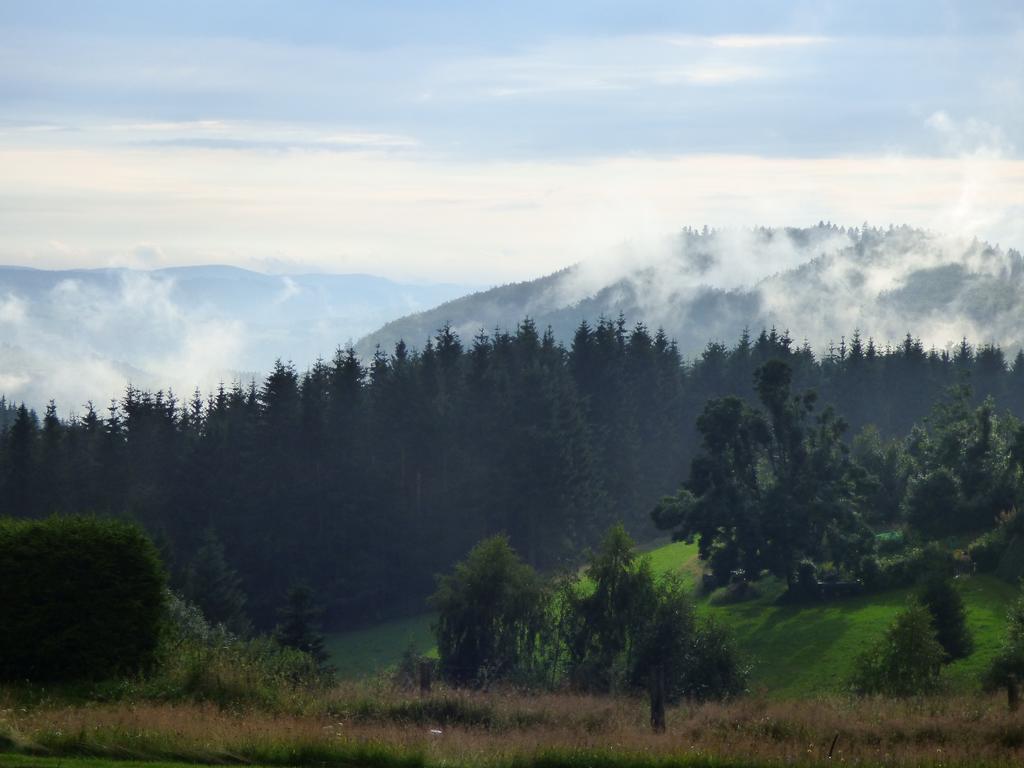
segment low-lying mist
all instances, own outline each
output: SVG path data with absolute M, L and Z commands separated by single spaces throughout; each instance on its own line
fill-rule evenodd
M 908 227 L 842 227 L 821 223 L 813 228 L 702 230 L 687 229 L 657 241 L 626 243 L 609 256 L 588 261 L 538 281 L 507 286 L 460 299 L 436 310 L 395 322 L 360 342 L 359 349 L 368 353 L 377 343 L 386 349 L 400 338 L 419 346 L 446 321 L 466 338 L 482 330 L 511 327 L 528 315 L 542 327 L 550 325 L 558 338 L 568 341 L 578 323 L 623 314 L 628 323 L 641 321 L 653 328 L 663 327 L 688 357 L 699 354 L 709 341 L 733 342 L 745 329 L 788 328 L 799 343 L 806 340 L 818 354 L 857 329 L 880 346 L 900 341 L 909 331 L 926 345 L 945 349 L 966 336 L 975 342 L 995 343 L 1015 351 L 1024 337 L 1024 267 L 1020 253 L 969 238 L 945 235 Z
M 820 354 L 857 329 L 882 347 L 912 333 L 928 347 L 947 348 L 963 338 L 1003 346 L 1011 357 L 1024 338 L 1024 262 L 1019 252 L 972 239 L 905 227 L 841 227 L 822 223 L 811 228 L 686 229 L 663 239 L 627 242 L 613 251 L 540 279 L 467 295 L 468 288 L 455 285 L 402 285 L 363 275 L 269 276 L 221 266 L 148 271 L 118 269 L 53 272 L 0 267 L 0 394 L 40 409 L 52 397 L 61 414 L 79 412 L 90 399 L 100 408 L 131 384 L 144 389 L 172 389 L 180 396 L 228 382 L 258 378 L 278 358 L 294 361 L 300 370 L 364 334 L 356 349 L 367 358 L 378 345 L 388 352 L 399 339 L 419 348 L 446 322 L 467 341 L 482 330 L 511 329 L 527 315 L 568 344 L 578 323 L 623 315 L 627 322 L 665 329 L 687 357 L 698 356 L 710 340 L 731 343 L 746 329 L 779 328 Z
M 102 409 L 110 398 L 120 397 L 128 383 L 145 390 L 172 389 L 181 398 L 198 387 L 207 393 L 220 383 L 259 378 L 278 357 L 304 367 L 318 356 L 329 358 L 337 348 L 391 318 L 464 294 L 469 289 L 454 285 L 405 285 L 366 275 L 313 275 L 273 276 L 227 267 L 198 267 L 143 271 L 123 269 L 47 271 L 0 267 L 0 394 L 38 409 L 54 398 L 60 414 L 80 412 L 89 400 Z

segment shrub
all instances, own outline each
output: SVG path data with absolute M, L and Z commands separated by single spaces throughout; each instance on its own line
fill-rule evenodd
M 930 613 L 936 633 L 936 638 L 946 652 L 947 662 L 969 656 L 973 649 L 973 640 L 966 624 L 966 613 L 962 598 L 953 585 L 950 579 L 937 576 L 932 576 L 923 583 L 919 596 L 921 603 Z
M 1011 677 L 1024 681 L 1024 596 L 1020 596 L 1014 603 L 1008 612 L 1006 629 L 1001 647 L 986 673 L 983 681 L 986 688 L 992 689 L 1005 685 Z
M 689 698 L 701 700 L 726 698 L 746 693 L 750 668 L 743 658 L 729 628 L 709 617 L 698 622 L 691 649 L 692 662 L 685 680 L 684 694 Z
M 866 585 L 879 590 L 910 586 L 930 575 L 936 574 L 945 577 L 953 574 L 954 556 L 950 551 L 933 542 L 924 547 L 913 548 L 897 556 L 877 559 L 878 571 L 872 575 L 873 586 L 869 581 L 865 572 L 862 576 Z M 863 559 L 861 563 L 862 571 L 865 567 L 870 568 Z
M 669 574 L 662 578 L 655 587 L 656 604 L 651 615 L 636 635 L 630 682 L 635 688 L 646 689 L 650 683 L 650 672 L 656 664 L 664 669 L 667 698 L 671 701 L 682 699 L 721 699 L 744 692 L 747 672 L 730 634 L 724 627 L 710 620 L 698 621 L 694 607 L 678 575 Z
M 906 696 L 933 692 L 938 686 L 940 671 L 945 652 L 936 638 L 930 612 L 919 604 L 913 603 L 898 615 L 883 637 L 859 656 L 855 663 L 852 685 L 858 693 Z
M 996 573 L 1000 579 L 1012 584 L 1018 583 L 1024 575 L 1024 536 L 1015 535 L 1008 543 L 1001 554 L 996 569 Z
M 902 531 L 887 531 L 876 534 L 875 538 L 876 548 L 876 552 L 880 555 L 890 555 L 895 554 L 903 550 L 906 545 L 906 540 Z
M 795 583 L 791 585 L 788 591 L 789 595 L 792 599 L 814 600 L 821 598 L 821 591 L 819 586 L 818 571 L 817 567 L 813 561 L 804 558 L 799 564 L 797 570 L 797 577 Z
M 40 521 L 0 519 L 0 581 L 4 594 L 0 607 L 0 678 L 9 680 L 62 681 L 108 678 L 115 675 L 134 672 L 152 665 L 159 639 L 164 600 L 164 574 L 155 548 L 138 526 L 120 521 L 80 517 L 54 517 Z
M 968 555 L 979 572 L 990 572 L 995 571 L 999 563 L 1000 558 L 1007 546 L 1006 530 L 1002 527 L 996 527 L 975 539 L 968 547 Z
M 246 639 L 235 636 L 222 625 L 208 623 L 199 608 L 170 593 L 166 600 L 167 609 L 154 672 L 141 681 L 139 693 L 144 698 L 172 701 L 211 702 L 223 707 L 253 705 L 274 709 L 295 708 L 305 692 L 329 683 L 331 675 L 325 674 L 312 656 L 297 649 L 285 647 L 265 637 Z
M 857 572 L 858 577 L 860 578 L 866 589 L 871 590 L 881 589 L 883 582 L 882 568 L 878 558 L 872 555 L 862 557 L 858 565 Z

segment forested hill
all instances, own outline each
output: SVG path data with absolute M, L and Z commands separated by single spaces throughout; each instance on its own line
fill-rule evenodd
M 911 328 L 929 345 L 943 346 L 966 336 L 1016 349 L 1024 340 L 1024 263 L 1019 253 L 974 240 L 962 240 L 906 227 L 845 229 L 826 223 L 811 228 L 739 231 L 685 230 L 663 247 L 626 248 L 617 258 L 579 265 L 533 281 L 503 286 L 450 301 L 436 308 L 394 321 L 361 340 L 356 348 L 368 357 L 377 345 L 389 350 L 398 339 L 420 347 L 436 329 L 447 323 L 467 338 L 482 330 L 511 329 L 520 318 L 530 315 L 540 328 L 551 326 L 557 340 L 568 342 L 580 320 L 602 317 L 642 317 L 653 327 L 663 327 L 687 357 L 699 353 L 708 339 L 735 340 L 744 328 L 796 328 L 819 351 L 856 327 L 882 341 L 898 341 Z
M 512 332 L 464 340 L 445 327 L 418 353 L 399 343 L 391 354 L 380 353 L 365 366 L 351 349 L 301 372 L 281 363 L 262 381 L 180 401 L 130 388 L 115 407 L 63 423 L 52 406 L 41 419 L 24 408 L 0 408 L 7 426 L 0 442 L 0 515 L 34 516 L 85 511 L 136 518 L 157 537 L 177 586 L 192 594 L 217 621 L 225 605 L 241 605 L 262 627 L 270 624 L 289 586 L 301 581 L 314 586 L 332 624 L 343 625 L 421 609 L 434 579 L 484 536 L 503 530 L 528 561 L 545 568 L 574 562 L 611 522 L 622 519 L 640 537 L 652 535 L 650 513 L 658 499 L 677 490 L 697 449 L 694 425 L 709 398 L 733 393 L 752 399 L 754 372 L 765 361 L 782 358 L 794 371 L 794 391 L 814 388 L 858 429 L 875 423 L 884 435 L 902 438 L 954 384 L 972 383 L 976 399 L 992 394 L 999 405 L 1024 414 L 1024 354 L 1008 365 L 1000 348 L 963 343 L 952 354 L 928 349 L 910 336 L 891 350 L 855 335 L 824 359 L 773 330 L 726 345 L 710 344 L 694 363 L 685 363 L 667 335 L 617 321 L 578 326 L 567 348 L 526 320 Z M 221 605 L 204 605 L 212 581 L 235 596 Z M 861 443 L 880 457 L 873 465 L 885 468 L 885 445 L 872 437 Z M 238 587 L 224 573 L 238 572 Z

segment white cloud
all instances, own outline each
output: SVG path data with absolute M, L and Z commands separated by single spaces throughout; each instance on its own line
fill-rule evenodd
M 8 292 L 6 296 L 0 298 L 0 325 L 11 325 L 15 326 L 23 324 L 26 318 L 28 307 L 28 302 L 23 298 Z
M 962 120 L 955 120 L 946 111 L 940 110 L 931 114 L 925 121 L 925 125 L 937 134 L 942 142 L 943 148 L 947 153 L 957 155 L 982 155 L 997 156 L 1011 155 L 1015 148 L 1000 126 L 973 117 Z
M 281 276 L 282 292 L 273 300 L 277 304 L 282 304 L 302 293 L 301 289 L 295 281 L 290 276 Z
M 804 47 L 812 45 L 820 45 L 830 42 L 830 38 L 819 36 L 793 35 L 726 35 L 711 37 L 709 41 L 712 46 L 724 48 L 749 49 L 754 48 L 781 48 Z
M 832 42 L 832 38 L 821 36 L 797 35 L 728 35 L 708 36 L 684 35 L 665 38 L 672 44 L 681 47 L 707 47 L 731 49 L 746 49 L 799 48 L 817 45 L 821 45 Z
M 997 157 L 908 157 L 772 158 L 732 155 L 604 157 L 574 162 L 454 162 L 421 153 L 238 150 L 230 153 L 195 148 L 75 149 L 18 148 L 1 146 L 0 262 L 57 267 L 123 262 L 143 243 L 160 243 L 161 264 L 222 263 L 250 266 L 292 263 L 328 271 L 365 272 L 410 279 L 484 283 L 529 278 L 614 249 L 629 241 L 654 241 L 686 224 L 719 226 L 790 225 L 817 221 L 903 223 L 974 235 L 1010 246 L 1024 245 L 1020 213 L 1024 208 L 1024 161 Z

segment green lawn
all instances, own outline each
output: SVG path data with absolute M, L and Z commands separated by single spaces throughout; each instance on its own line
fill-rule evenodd
M 703 598 L 699 603 L 700 610 L 709 612 L 733 628 L 738 642 L 753 664 L 751 685 L 774 696 L 787 697 L 842 691 L 857 653 L 880 636 L 907 600 L 910 590 L 895 590 L 889 592 L 842 599 L 818 605 L 791 606 L 775 604 L 773 593 L 748 602 L 714 607 Z M 999 646 L 1007 609 L 1017 589 L 993 576 L 981 575 L 956 582 L 968 608 L 968 619 L 975 641 L 975 653 L 943 671 L 952 688 L 962 691 L 976 689 L 982 672 Z M 386 623 L 364 630 L 331 636 L 328 643 L 335 663 L 343 676 L 352 677 L 371 674 L 397 661 L 412 637 L 420 653 L 432 649 L 430 626 L 433 615 L 427 615 Z M 677 571 L 693 586 L 700 572 L 696 545 L 679 542 L 662 546 L 647 552 L 656 573 Z

